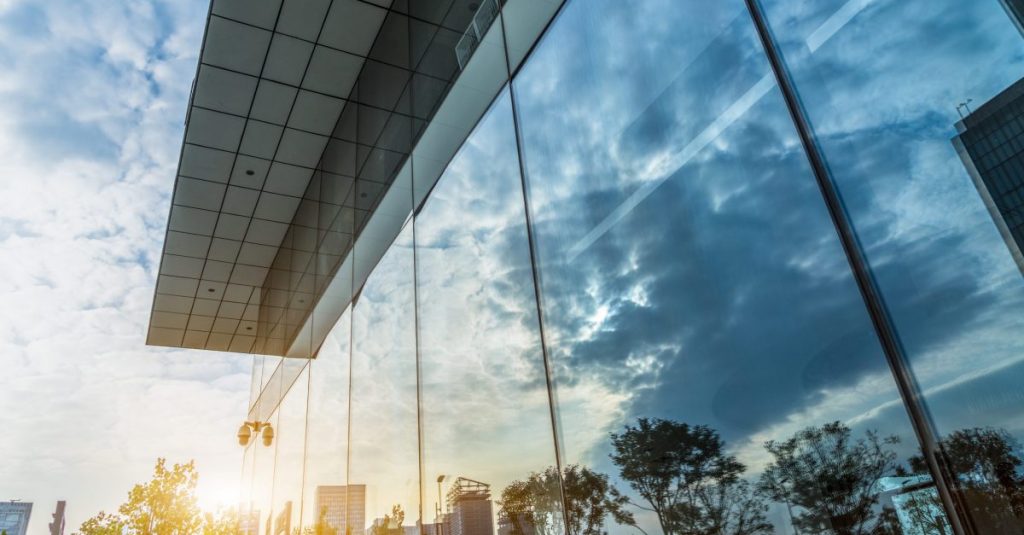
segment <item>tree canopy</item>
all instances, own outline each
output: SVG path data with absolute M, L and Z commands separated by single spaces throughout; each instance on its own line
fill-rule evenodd
M 152 479 L 148 483 L 137 484 L 129 491 L 127 501 L 119 506 L 117 513 L 101 512 L 85 521 L 79 529 L 78 535 L 234 535 L 239 533 L 237 515 L 230 511 L 217 514 L 200 512 L 195 494 L 199 476 L 193 461 L 168 467 L 165 459 L 159 458 L 156 463 Z
M 800 508 L 794 519 L 801 533 L 815 534 L 859 535 L 871 533 L 878 525 L 876 486 L 880 478 L 896 470 L 896 454 L 886 446 L 899 442 L 897 437 L 880 438 L 876 433 L 868 430 L 863 438 L 853 439 L 851 429 L 839 421 L 807 427 L 782 442 L 769 441 L 764 445 L 774 459 L 763 472 L 758 485 L 759 489 L 772 499 Z
M 635 503 L 638 508 L 654 511 L 665 535 L 715 534 L 724 535 L 752 535 L 772 532 L 772 526 L 766 519 L 767 505 L 741 476 L 747 468 L 733 456 L 725 453 L 725 443 L 714 429 L 703 425 L 691 425 L 670 420 L 639 418 L 635 426 L 627 425 L 622 433 L 611 435 L 613 451 L 610 457 L 619 468 L 621 477 L 648 503 L 649 508 Z
M 562 477 L 560 482 L 557 468 L 552 466 L 542 472 L 530 474 L 526 480 L 513 481 L 501 493 L 499 517 L 511 527 L 512 535 L 561 533 L 562 513 L 561 499 L 564 493 L 565 507 L 565 516 L 568 520 L 568 531 L 570 535 L 601 535 L 605 533 L 604 528 L 605 519 L 610 515 L 618 524 L 635 525 L 632 514 L 624 509 L 629 501 L 609 483 L 608 476 L 579 465 L 570 465 L 562 469 Z

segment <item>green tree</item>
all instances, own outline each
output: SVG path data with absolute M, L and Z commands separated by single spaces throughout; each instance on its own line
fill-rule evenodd
M 635 426 L 627 425 L 622 433 L 610 435 L 614 452 L 609 456 L 620 469 L 620 475 L 650 506 L 633 505 L 655 513 L 665 535 L 713 534 L 718 535 L 752 535 L 772 532 L 772 526 L 766 519 L 767 505 L 741 477 L 747 468 L 733 456 L 725 453 L 725 443 L 715 430 L 703 425 L 694 426 L 669 420 L 640 418 Z
M 561 497 L 564 492 L 565 504 L 565 515 L 568 519 L 568 534 L 573 535 L 601 535 L 606 517 L 611 516 L 618 524 L 635 525 L 632 514 L 624 509 L 629 500 L 609 483 L 608 476 L 579 465 L 570 465 L 563 469 L 560 483 L 557 467 L 549 467 L 541 473 L 531 473 L 526 480 L 513 481 L 502 491 L 498 518 L 511 525 L 513 535 L 560 533 Z
M 203 515 L 198 506 L 195 491 L 199 476 L 193 461 L 168 467 L 165 459 L 159 458 L 156 463 L 152 479 L 147 483 L 135 485 L 128 493 L 128 500 L 119 506 L 117 514 L 102 512 L 82 523 L 78 535 L 233 535 L 240 533 L 237 512 L 231 509 Z
M 810 426 L 796 433 L 793 437 L 781 442 L 769 441 L 764 446 L 774 459 L 762 474 L 758 486 L 759 490 L 772 499 L 799 509 L 793 520 L 802 534 L 866 535 L 880 527 L 875 508 L 877 501 L 876 485 L 880 478 L 896 470 L 896 454 L 886 447 L 899 441 L 897 437 L 880 438 L 874 431 L 867 431 L 865 437 L 854 440 L 850 428 L 837 421 L 818 426 Z

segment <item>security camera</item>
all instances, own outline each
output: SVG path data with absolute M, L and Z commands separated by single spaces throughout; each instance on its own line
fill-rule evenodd
M 263 428 L 262 435 L 263 445 L 269 447 L 272 443 L 274 436 L 274 432 L 272 428 L 269 424 L 265 424 Z
M 237 434 L 238 440 L 240 446 L 245 446 L 249 443 L 252 434 L 248 423 L 243 423 L 238 430 Z

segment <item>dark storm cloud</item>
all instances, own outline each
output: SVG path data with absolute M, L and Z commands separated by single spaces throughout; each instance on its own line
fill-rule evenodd
M 854 385 L 864 377 L 889 373 L 844 258 L 777 91 L 773 90 L 578 256 L 569 259 L 565 251 L 616 208 L 639 185 L 627 182 L 650 162 L 692 140 L 768 72 L 744 12 L 716 31 L 693 35 L 660 33 L 641 16 L 631 36 L 620 20 L 609 28 L 570 5 L 532 61 L 553 64 L 526 68 L 517 83 L 537 231 L 548 325 L 559 340 L 551 345 L 563 385 L 597 375 L 615 389 L 640 392 L 631 414 L 666 416 L 716 425 L 728 436 L 741 437 L 825 401 L 826 392 Z M 828 123 L 853 126 L 844 130 L 826 129 L 822 139 L 850 210 L 911 354 L 920 355 L 942 347 L 1008 300 L 994 294 L 984 276 L 966 276 L 978 259 L 968 254 L 971 245 L 990 229 L 966 224 L 928 233 L 906 234 L 906 215 L 879 211 L 916 170 L 911 157 L 917 144 L 948 139 L 951 118 L 925 109 L 879 119 L 868 109 L 850 109 L 849 116 Z M 825 46 L 815 58 L 815 76 L 830 78 L 822 87 L 833 88 L 888 76 L 905 81 L 899 62 L 880 61 L 875 72 L 862 68 L 872 60 L 849 49 L 831 51 Z M 962 58 L 978 54 L 986 39 L 972 41 L 975 27 L 924 21 L 921 32 L 944 32 L 944 38 L 976 48 L 958 51 Z M 675 40 L 685 61 L 675 64 L 645 50 L 657 46 Z M 628 55 L 638 55 L 624 74 L 587 59 Z M 911 106 L 914 86 L 906 86 L 888 96 Z M 665 78 L 663 70 L 675 74 L 656 95 L 635 80 L 657 88 Z M 874 35 L 906 46 L 907 36 Z M 639 372 L 632 362 L 639 359 L 654 364 Z M 826 102 L 828 93 L 807 95 L 812 102 Z M 879 404 L 896 394 L 877 391 Z M 949 169 L 946 162 L 934 162 L 933 171 Z M 607 34 L 621 35 L 622 40 L 595 38 Z M 915 44 L 924 57 L 928 42 Z M 867 15 L 888 13 L 874 8 Z

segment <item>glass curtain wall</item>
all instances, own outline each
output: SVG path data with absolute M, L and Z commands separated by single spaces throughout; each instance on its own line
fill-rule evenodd
M 509 91 L 504 91 L 449 165 L 416 218 L 416 269 L 418 289 L 419 345 L 424 496 L 426 521 L 448 533 L 487 534 L 504 532 L 561 533 L 563 524 L 557 463 L 532 274 L 521 183 L 515 148 L 515 132 Z
M 763 8 L 816 137 L 818 147 L 827 162 L 916 379 L 954 487 L 966 513 L 965 529 L 974 533 L 1020 533 L 1024 528 L 1021 440 L 1024 436 L 1021 387 L 1024 376 L 1024 280 L 1011 252 L 1016 245 L 1004 241 L 985 206 L 984 195 L 1012 197 L 1024 176 L 1024 170 L 1012 161 L 1023 148 L 1017 109 L 988 101 L 1024 77 L 1024 44 L 1017 19 L 1021 2 L 934 0 L 872 1 L 762 0 Z M 977 162 L 964 162 L 951 142 L 965 122 L 969 127 L 979 110 L 1003 126 L 986 141 L 992 151 Z M 972 182 L 967 167 L 976 165 L 983 174 L 998 174 L 1010 183 L 990 191 L 980 191 Z M 912 458 L 907 469 L 922 474 L 927 468 Z
M 420 519 L 420 488 L 418 443 L 417 380 L 415 341 L 415 317 L 413 277 L 412 225 L 407 225 L 376 267 L 356 299 L 352 316 L 352 334 L 351 409 L 348 475 L 349 488 L 363 487 L 364 511 L 350 510 L 348 524 L 353 533 L 367 533 L 371 535 L 401 534 L 407 526 L 417 526 Z M 361 512 L 364 516 L 361 523 L 354 520 Z
M 516 74 L 495 98 L 479 79 L 433 129 L 445 128 L 462 102 L 490 101 L 490 108 L 449 162 L 437 166 L 424 154 L 408 160 L 382 206 L 389 212 L 370 238 L 400 227 L 397 239 L 356 244 L 352 266 L 371 275 L 270 420 L 280 434 L 271 447 L 253 443 L 245 452 L 243 507 L 254 514 L 251 533 L 278 533 L 290 501 L 290 531 L 340 535 L 740 534 L 949 534 L 953 532 L 877 334 L 745 0 L 569 0 L 537 43 L 512 42 L 506 60 Z M 998 1 L 762 0 L 762 8 L 821 151 L 902 343 L 929 431 L 937 434 L 966 533 L 1020 533 L 1024 516 L 1021 467 L 1020 310 L 1024 280 L 952 142 L 977 107 L 1016 82 L 1024 68 L 1021 34 Z M 527 0 L 509 0 L 508 35 L 530 21 Z M 273 378 L 274 358 L 254 373 L 254 386 Z

